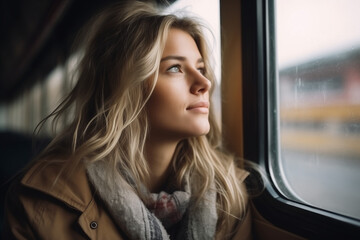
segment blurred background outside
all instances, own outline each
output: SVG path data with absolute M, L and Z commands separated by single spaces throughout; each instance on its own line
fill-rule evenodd
M 279 137 L 280 152 L 279 171 L 292 193 L 293 198 L 323 209 L 360 219 L 360 76 L 360 1 L 354 0 L 317 0 L 313 1 L 295 0 L 277 0 L 275 13 L 276 19 L 276 46 L 278 69 L 278 79 Z

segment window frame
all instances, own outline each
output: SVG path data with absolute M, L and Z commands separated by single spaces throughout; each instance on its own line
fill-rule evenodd
M 277 121 L 270 121 L 270 117 L 276 117 L 278 110 L 270 108 L 272 103 L 276 103 L 277 99 L 271 99 L 270 91 L 275 91 L 274 97 L 277 93 L 277 86 L 271 81 L 276 81 L 277 73 L 275 54 L 275 7 L 275 0 L 241 0 L 241 24 L 242 44 L 243 94 L 242 92 L 243 108 L 243 140 L 244 158 L 257 163 L 265 170 L 269 180 L 269 184 L 261 195 L 253 200 L 255 206 L 262 216 L 276 226 L 306 238 L 349 238 L 360 237 L 360 220 L 348 217 L 288 199 L 277 189 L 270 165 L 277 157 L 279 147 L 277 143 L 278 125 Z

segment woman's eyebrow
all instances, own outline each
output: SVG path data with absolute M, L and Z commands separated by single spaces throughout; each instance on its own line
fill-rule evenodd
M 186 58 L 182 56 L 178 56 L 170 55 L 171 56 L 167 56 L 161 59 L 161 62 L 169 60 L 174 60 L 185 61 L 186 59 Z
M 182 61 L 186 61 L 186 57 L 173 55 L 169 55 L 171 56 L 167 56 L 161 59 L 161 62 L 169 60 L 175 60 Z M 204 62 L 203 58 L 199 58 L 197 61 L 197 63 L 202 63 Z

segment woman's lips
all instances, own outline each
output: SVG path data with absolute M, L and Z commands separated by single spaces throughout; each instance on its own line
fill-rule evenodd
M 185 109 L 190 111 L 194 112 L 203 113 L 208 113 L 209 111 L 209 102 L 199 102 L 192 104 Z

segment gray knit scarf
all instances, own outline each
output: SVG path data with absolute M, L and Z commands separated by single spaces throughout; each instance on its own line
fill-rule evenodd
M 189 179 L 185 182 L 183 191 L 176 191 L 171 195 L 178 203 L 180 210 L 180 217 L 179 222 L 174 225 L 166 220 L 166 218 L 160 220 L 143 202 L 133 190 L 127 181 L 116 174 L 110 183 L 108 179 L 109 170 L 104 162 L 99 161 L 87 165 L 87 171 L 90 181 L 105 204 L 118 225 L 126 234 L 130 239 L 149 240 L 159 240 L 174 239 L 178 240 L 182 239 L 187 240 L 203 240 L 214 239 L 215 235 L 217 219 L 216 202 L 216 192 L 212 190 L 207 191 L 203 199 L 194 208 L 190 201 L 191 191 L 191 185 Z M 148 193 L 153 199 L 159 196 Z M 213 183 L 211 189 L 215 189 Z

